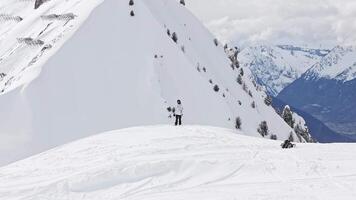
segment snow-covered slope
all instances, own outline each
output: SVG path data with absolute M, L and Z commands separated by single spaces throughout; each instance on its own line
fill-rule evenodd
M 10 33 L 4 35 L 2 50 L 10 53 L 3 58 L 0 64 L 6 74 L 1 84 L 5 85 L 3 94 L 0 98 L 0 163 L 9 162 L 63 143 L 99 132 L 140 125 L 163 124 L 171 124 L 172 120 L 166 108 L 174 106 L 177 99 L 182 99 L 185 112 L 183 119 L 184 124 L 198 124 L 234 128 L 236 118 L 241 117 L 243 134 L 258 136 L 257 128 L 262 121 L 267 121 L 270 134 L 275 134 L 282 140 L 287 138 L 292 130 L 274 111 L 272 107 L 264 105 L 265 94 L 246 75 L 242 77 L 243 85 L 236 82 L 240 71 L 231 69 L 231 62 L 227 57 L 222 46 L 214 43 L 214 38 L 200 22 L 177 0 L 135 0 L 131 7 L 128 0 L 106 0 L 96 8 L 101 1 L 73 0 L 66 1 L 52 0 L 46 2 L 35 10 L 32 3 L 25 1 L 8 2 L 14 9 L 12 15 L 24 15 L 22 21 L 16 23 Z M 71 12 L 75 18 L 65 22 L 57 19 L 48 23 L 48 16 L 60 15 Z M 19 38 L 32 36 L 35 40 L 15 40 Z M 177 42 L 172 41 L 173 34 L 177 36 Z M 5 36 L 13 39 L 8 41 Z M 24 7 L 18 10 L 16 6 Z M 39 38 L 43 43 L 37 43 Z M 247 68 L 244 73 L 249 74 Z
M 292 200 L 311 199 L 354 199 L 356 188 L 356 158 L 355 154 L 356 144 L 298 144 L 295 149 L 282 150 L 279 141 L 266 140 L 239 135 L 234 131 L 219 128 L 192 126 L 179 127 L 161 126 L 136 128 L 110 132 L 77 141 L 40 154 L 22 161 L 0 168 L 0 194 L 1 200 L 25 199 L 30 200 L 95 200 L 99 199 L 112 200 L 120 199 L 141 200 L 179 199 L 190 200 L 203 199 L 210 200 L 243 199 L 287 199 Z
M 250 68 L 258 83 L 266 87 L 267 91 L 270 95 L 275 96 L 287 86 L 297 79 L 314 64 L 327 54 L 330 52 L 327 50 L 311 49 L 291 46 L 287 45 L 272 46 L 266 45 L 257 45 L 245 48 L 239 55 L 239 59 L 242 66 Z
M 303 78 L 307 80 L 324 78 L 325 79 L 333 79 L 345 82 L 350 81 L 356 78 L 356 47 L 351 46 L 345 47 L 341 46 L 337 46 L 326 56 L 317 63 L 303 75 Z

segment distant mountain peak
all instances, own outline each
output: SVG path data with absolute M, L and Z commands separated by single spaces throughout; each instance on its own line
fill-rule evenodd
M 303 76 L 304 79 L 309 80 L 324 78 L 325 79 L 332 79 L 345 82 L 352 80 L 356 78 L 356 46 L 337 46 L 332 49 L 330 53 L 324 57 L 317 63 L 310 68 Z
M 294 46 L 292 45 L 280 45 L 274 46 L 262 44 L 260 45 L 250 46 L 242 50 L 239 56 L 240 61 L 243 66 L 250 68 L 258 83 L 266 87 L 267 92 L 274 97 L 287 86 L 297 79 L 314 64 L 331 51 L 323 49 L 314 49 Z

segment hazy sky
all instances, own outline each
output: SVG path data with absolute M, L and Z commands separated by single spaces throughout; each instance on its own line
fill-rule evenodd
M 289 44 L 306 45 L 316 47 L 322 46 L 329 47 L 339 44 L 345 45 L 350 44 L 356 44 L 356 0 L 186 0 L 187 5 L 219 39 L 225 42 L 232 41 L 242 45 L 246 45 L 256 43 Z

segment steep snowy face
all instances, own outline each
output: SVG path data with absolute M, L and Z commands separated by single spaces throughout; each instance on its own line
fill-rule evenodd
M 4 91 L 0 99 L 0 119 L 2 123 L 0 133 L 0 163 L 9 162 L 72 140 L 100 132 L 138 125 L 171 124 L 173 120 L 170 108 L 176 106 L 177 99 L 181 99 L 184 107 L 183 124 L 197 124 L 210 125 L 235 129 L 238 120 L 242 123 L 240 127 L 244 134 L 261 137 L 257 130 L 262 122 L 266 121 L 268 128 L 266 137 L 270 138 L 272 134 L 283 140 L 296 133 L 275 113 L 272 107 L 265 104 L 266 93 L 249 79 L 250 70 L 233 67 L 222 46 L 192 14 L 177 0 L 135 0 L 131 3 L 127 0 L 106 0 L 98 6 L 101 1 L 58 1 L 52 0 L 44 2 L 39 8 L 34 9 L 32 4 L 26 1 L 29 19 L 25 16 L 15 27 L 17 35 L 5 45 L 2 51 L 9 51 L 9 56 L 2 60 L 1 67 L 7 68 L 3 81 Z M 66 16 L 74 16 L 69 21 Z M 14 11 L 15 16 L 22 14 Z M 16 5 L 25 6 L 16 1 Z
M 103 0 L 80 0 L 76 1 L 48 0 L 31 0 L 27 1 L 21 0 L 2 0 L 0 4 L 0 73 L 2 76 L 0 79 L 0 95 L 9 91 L 21 85 L 30 83 L 38 74 L 40 70 L 40 66 L 53 54 L 57 51 L 70 36 L 75 32 L 90 13 Z
M 13 164 L 0 168 L 0 192 L 1 200 L 27 199 L 41 199 L 60 200 L 67 199 L 96 200 L 100 199 L 111 200 L 123 199 L 138 200 L 183 200 L 194 200 L 198 199 L 211 200 L 242 199 L 290 199 L 294 200 L 307 199 L 354 199 L 356 188 L 356 169 L 355 144 L 297 144 L 295 149 L 281 150 L 281 141 L 266 140 L 239 135 L 234 131 L 218 128 L 194 126 L 178 127 L 162 126 L 143 127 L 109 132 L 77 141 L 51 150 Z
M 283 90 L 284 88 L 297 79 L 308 69 L 317 62 L 329 52 L 328 50 L 311 49 L 292 46 L 288 45 L 270 46 L 264 45 L 246 47 L 239 55 L 240 63 L 244 66 L 250 68 L 258 83 L 266 87 L 268 93 L 273 96 L 277 96 L 279 92 Z
M 321 78 L 328 79 L 332 79 L 345 82 L 350 81 L 356 78 L 356 47 L 350 46 L 347 47 L 337 46 L 326 56 L 319 62 L 314 65 L 311 69 L 306 72 L 303 78 L 307 80 L 317 80 Z

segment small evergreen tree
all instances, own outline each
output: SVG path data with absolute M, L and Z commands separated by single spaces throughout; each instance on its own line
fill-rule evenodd
M 268 126 L 266 121 L 262 121 L 260 124 L 258 130 L 257 128 L 258 134 L 259 132 L 261 136 L 264 137 L 268 135 L 269 129 L 268 131 Z
M 129 6 L 133 6 L 134 5 L 134 1 L 132 0 L 129 1 Z
M 270 138 L 272 140 L 277 140 L 278 139 L 277 136 L 278 135 L 272 134 Z
M 219 92 L 219 90 L 220 90 L 218 85 L 215 85 L 213 89 L 214 89 L 215 92 Z
M 170 36 L 171 36 L 171 33 L 169 29 L 167 29 L 167 35 Z
M 176 44 L 178 40 L 178 38 L 176 32 L 173 32 L 172 37 L 173 40 Z
M 215 38 L 214 41 L 214 43 L 217 47 L 219 44 L 218 39 Z
M 242 85 L 243 81 L 242 80 L 242 76 L 240 75 L 238 75 L 237 79 L 237 83 L 241 85 Z
M 272 104 L 272 96 L 271 98 L 268 94 L 265 99 L 264 100 L 264 101 L 267 106 L 271 106 Z
M 251 104 L 252 109 L 253 108 L 256 108 L 256 104 L 254 100 Z
M 243 76 L 244 76 L 244 72 L 243 68 L 240 68 L 240 75 Z
M 292 128 L 294 128 L 294 123 L 293 114 L 289 106 L 288 105 L 286 106 L 285 107 L 282 113 L 282 117 L 287 124 Z
M 46 0 L 36 0 L 35 3 L 34 9 L 35 8 L 36 9 L 40 7 Z
M 235 128 L 237 129 L 241 129 L 242 122 L 240 117 L 237 117 L 235 121 Z
M 242 86 L 244 91 L 247 92 L 248 88 L 246 84 L 247 83 L 243 83 L 243 85 Z
M 185 0 L 180 0 L 180 4 L 181 4 L 185 6 Z
M 130 12 L 130 16 L 133 16 L 131 17 L 135 16 L 135 14 L 133 10 Z
M 253 97 L 251 90 L 250 89 L 248 93 L 250 97 Z
M 293 132 L 290 132 L 290 135 L 288 140 L 292 142 L 294 142 Z
M 182 52 L 185 53 L 185 48 L 183 44 L 181 47 Z

